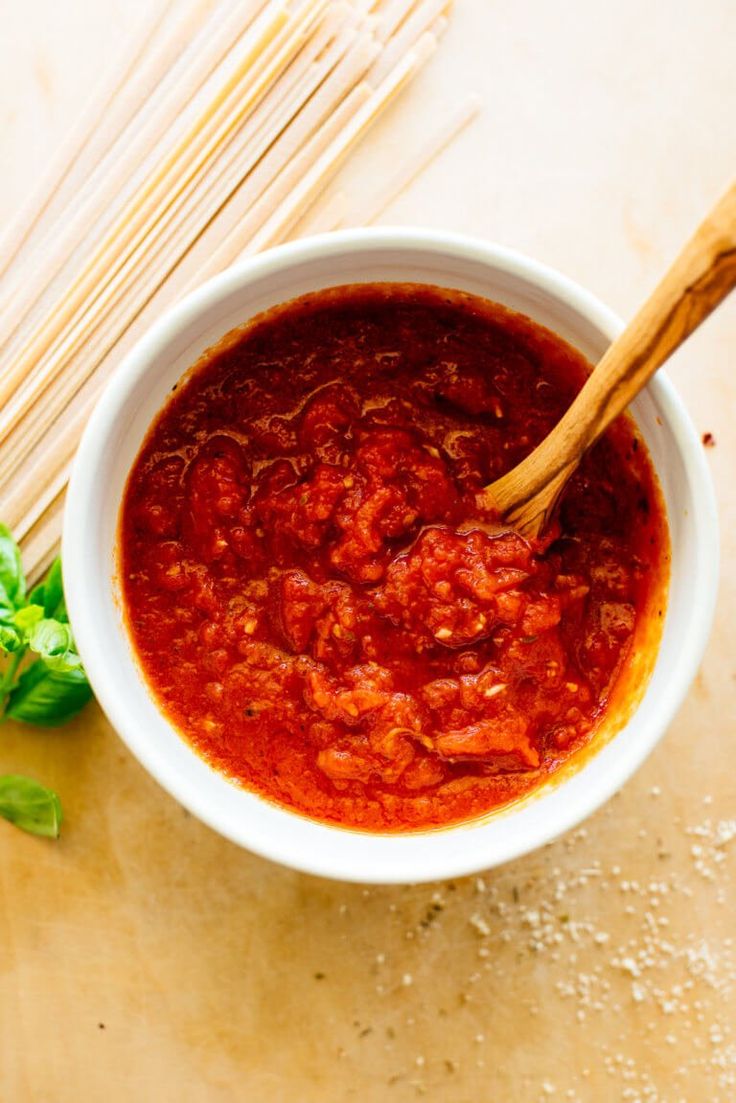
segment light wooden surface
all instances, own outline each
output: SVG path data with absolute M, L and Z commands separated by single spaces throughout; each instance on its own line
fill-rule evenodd
M 504 869 L 452 885 L 362 890 L 295 875 L 240 851 L 194 821 L 148 779 L 93 707 L 69 729 L 47 734 L 7 727 L 0 738 L 0 770 L 28 771 L 60 789 L 68 819 L 58 845 L 36 840 L 0 823 L 0 1099 L 49 1103 L 177 1099 L 178 1103 L 331 1103 L 429 1099 L 450 1103 L 658 1101 L 724 1103 L 736 1099 L 736 888 L 736 773 L 731 762 L 736 716 L 736 507 L 734 438 L 736 309 L 727 303 L 676 356 L 671 371 L 699 429 L 717 440 L 708 456 L 718 488 L 723 532 L 723 579 L 715 631 L 702 672 L 665 740 L 632 782 L 579 831 Z M 626 316 L 642 301 L 680 243 L 733 176 L 736 163 L 736 82 L 733 72 L 736 8 L 729 0 L 590 2 L 502 4 L 489 0 L 460 0 L 449 36 L 431 67 L 372 137 L 340 186 L 352 197 L 379 185 L 427 113 L 476 88 L 486 101 L 484 114 L 383 218 L 383 222 L 424 222 L 479 233 L 532 253 L 577 278 Z M 4 0 L 0 25 L 1 208 L 4 218 L 22 198 L 128 27 L 154 0 Z

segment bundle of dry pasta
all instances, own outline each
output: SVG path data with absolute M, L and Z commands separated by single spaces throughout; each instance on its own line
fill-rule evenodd
M 243 255 L 286 239 L 304 219 L 345 158 L 378 115 L 431 55 L 445 26 L 450 0 L 217 0 L 177 0 L 148 19 L 133 47 L 73 135 L 49 178 L 0 243 L 2 290 L 0 317 L 0 515 L 21 537 L 30 574 L 44 568 L 58 540 L 65 487 L 77 441 L 99 390 L 122 355 L 157 313 L 192 285 Z M 424 160 L 466 122 L 477 106 L 472 103 L 449 121 L 418 157 Z M 323 230 L 345 218 L 344 204 L 334 200 L 312 219 Z M 393 184 L 397 191 L 416 171 L 409 165 Z M 372 215 L 392 197 L 385 192 L 372 203 Z

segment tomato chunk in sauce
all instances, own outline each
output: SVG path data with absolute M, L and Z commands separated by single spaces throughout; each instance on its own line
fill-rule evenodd
M 529 542 L 478 510 L 480 489 L 516 464 L 549 432 L 581 386 L 589 367 L 576 350 L 527 318 L 470 295 L 417 285 L 377 284 L 330 289 L 276 308 L 233 334 L 192 369 L 156 420 L 131 471 L 121 513 L 121 578 L 129 629 L 145 676 L 171 721 L 207 760 L 250 789 L 313 818 L 368 830 L 409 830 L 476 817 L 533 789 L 592 738 L 646 623 L 660 616 L 669 541 L 662 501 L 648 455 L 632 423 L 623 417 L 587 456 L 565 490 L 556 522 L 542 540 Z

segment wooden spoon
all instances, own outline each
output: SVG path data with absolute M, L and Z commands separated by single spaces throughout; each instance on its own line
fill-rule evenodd
M 656 371 L 736 285 L 736 188 L 734 184 L 697 230 L 644 305 L 609 348 L 561 420 L 550 433 L 519 465 L 484 489 L 479 500 L 484 508 L 496 508 L 514 529 L 526 536 L 538 536 L 547 524 L 564 487 L 586 451 L 641 390 Z

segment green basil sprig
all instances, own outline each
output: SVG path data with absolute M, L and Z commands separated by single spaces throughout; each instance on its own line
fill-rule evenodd
M 55 560 L 43 581 L 28 594 L 19 549 L 9 529 L 0 522 L 0 665 L 0 704 L 0 719 L 8 718 L 46 727 L 59 726 L 78 713 L 92 696 L 74 641 L 65 605 L 60 559 Z M 57 795 L 31 779 L 10 775 L 0 778 L 0 816 L 35 834 L 57 837 L 61 822 L 61 806 Z M 37 657 L 29 663 L 23 663 L 31 654 Z

